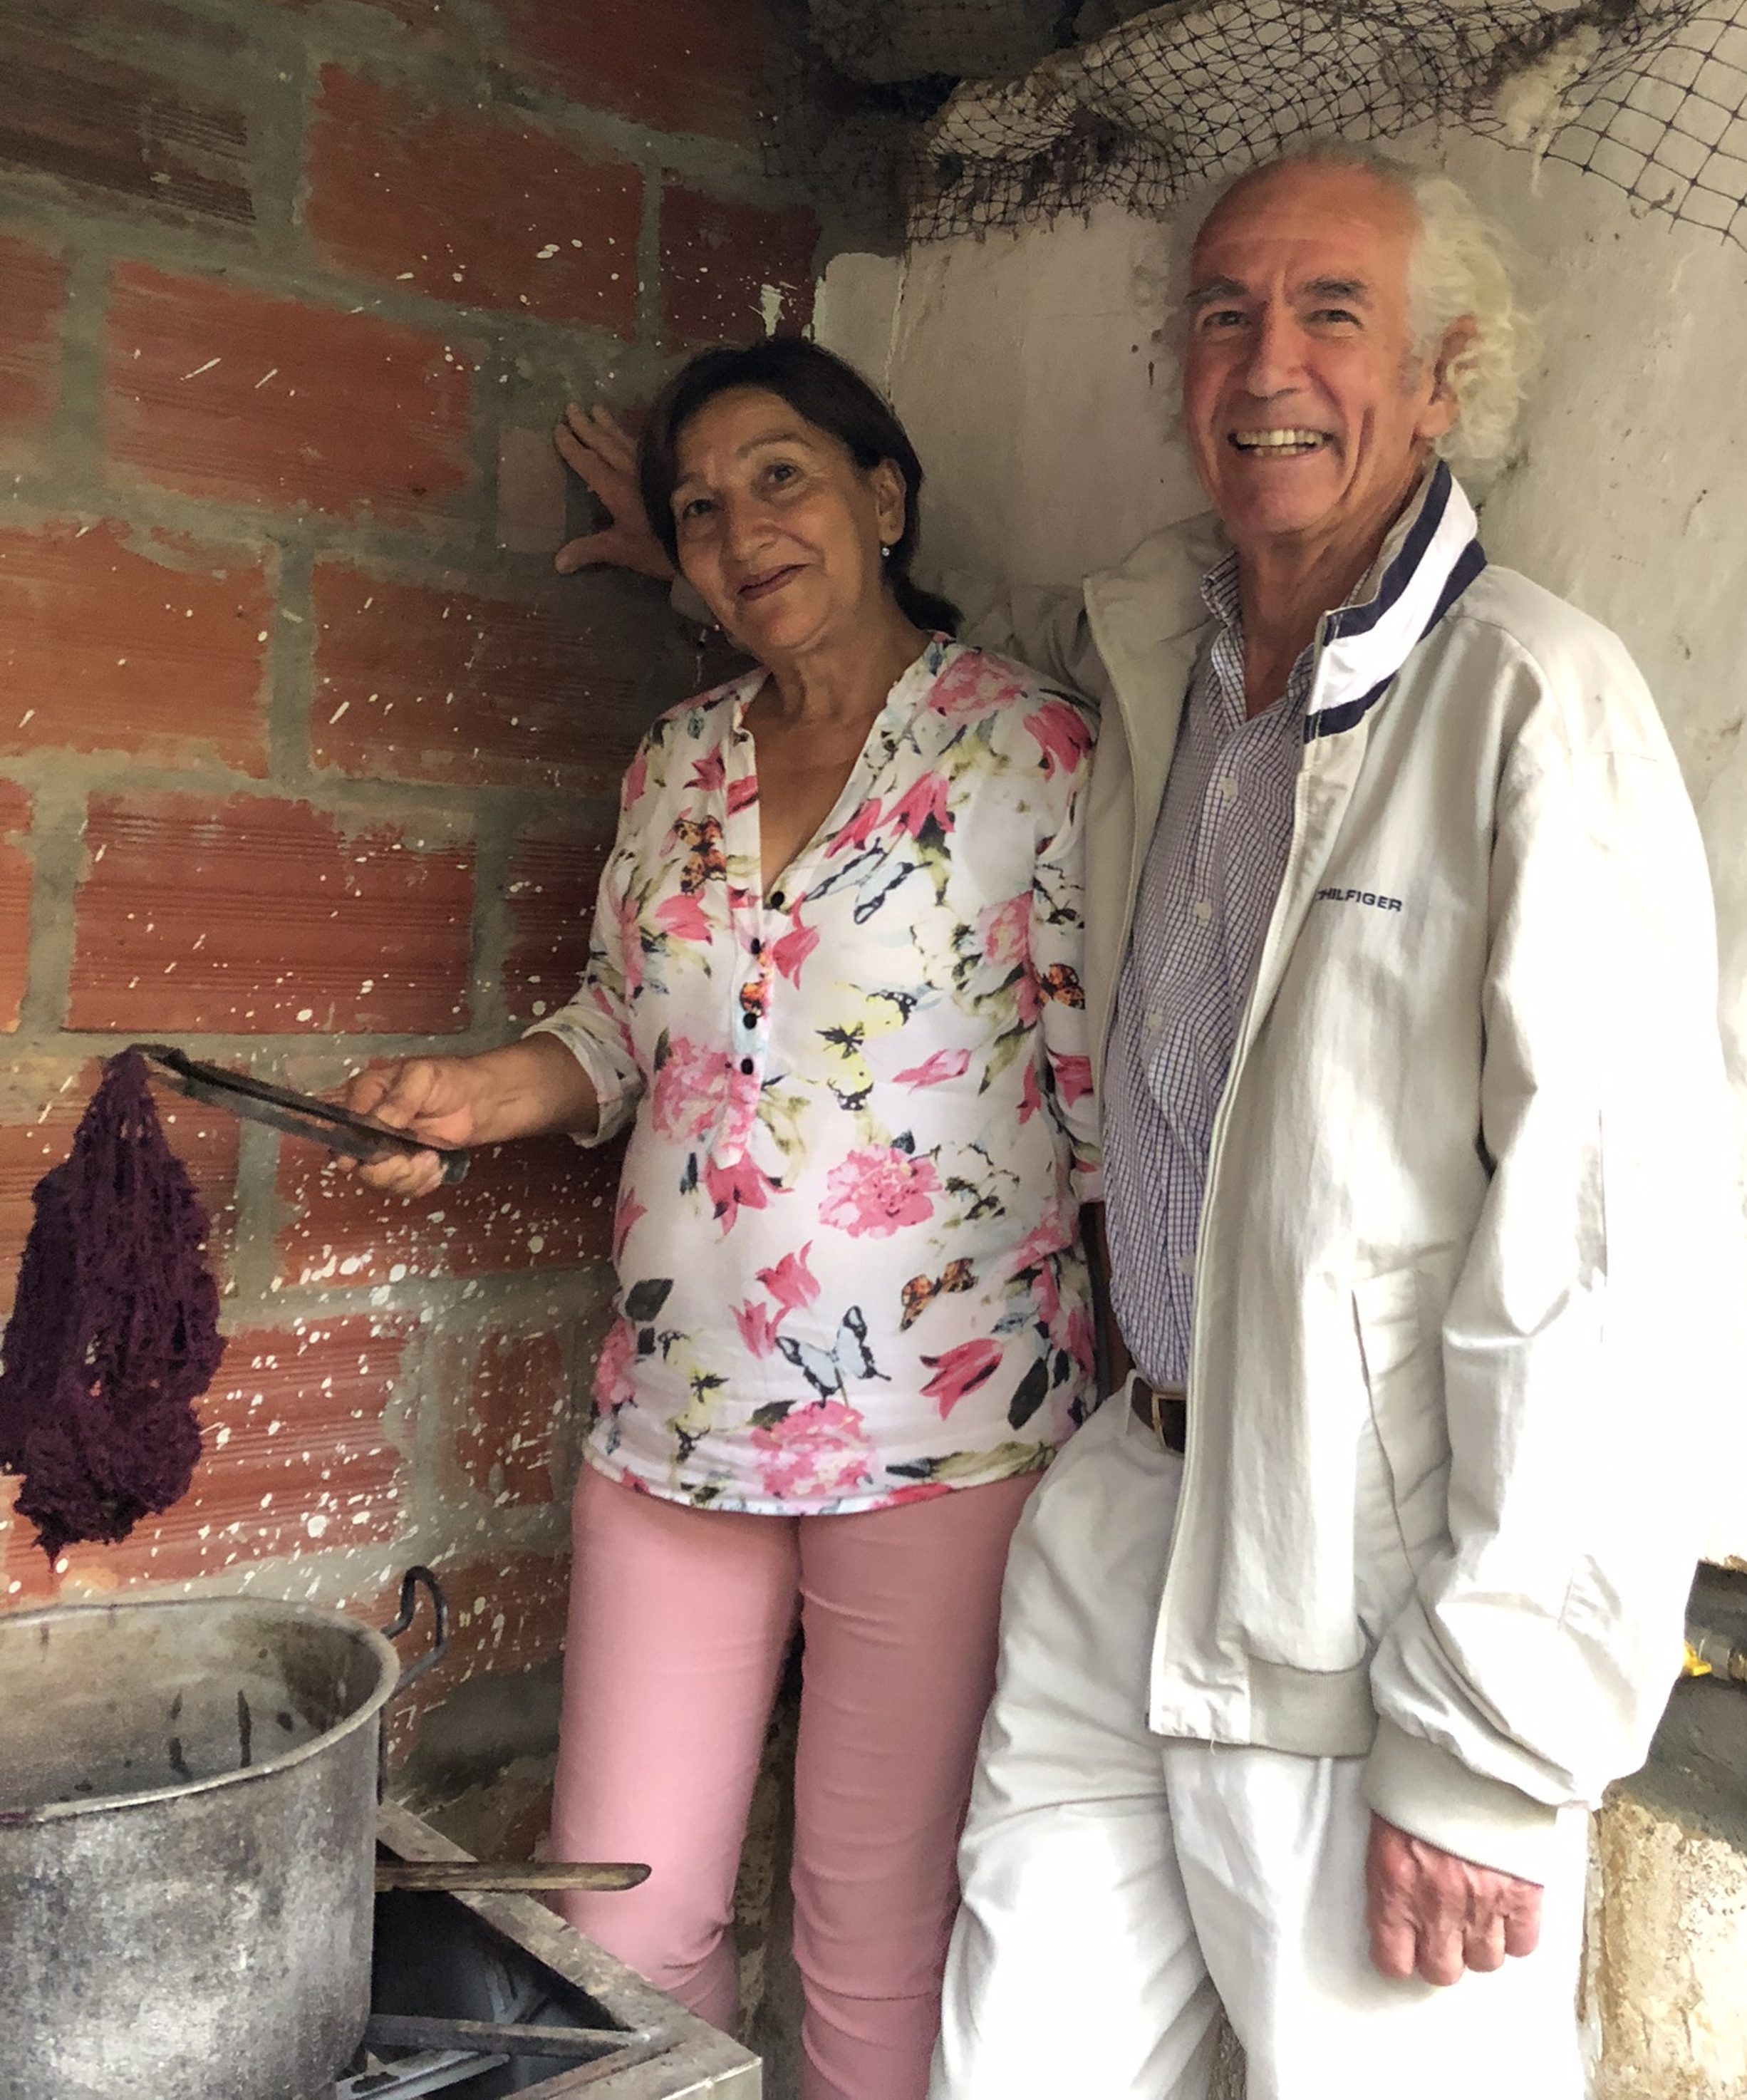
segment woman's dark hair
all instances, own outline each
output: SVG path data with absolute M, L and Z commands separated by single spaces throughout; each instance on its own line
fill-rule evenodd
M 917 585 L 909 573 L 919 527 L 919 497 L 924 479 L 922 465 L 901 422 L 881 395 L 846 361 L 811 342 L 798 338 L 774 338 L 752 346 L 707 351 L 693 358 L 668 382 L 652 407 L 640 439 L 637 467 L 641 494 L 651 528 L 671 558 L 677 560 L 676 523 L 670 505 L 679 479 L 678 447 L 685 427 L 708 402 L 728 390 L 750 387 L 776 395 L 806 421 L 838 439 L 864 474 L 888 459 L 899 470 L 905 487 L 904 529 L 883 566 L 899 609 L 919 628 L 955 633 L 960 615 L 951 602 Z

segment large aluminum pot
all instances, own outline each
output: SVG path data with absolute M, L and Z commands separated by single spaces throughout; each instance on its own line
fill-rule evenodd
M 224 1598 L 121 1603 L 0 1615 L 0 2100 L 324 2100 L 359 2045 L 368 2014 L 382 1710 L 404 1679 L 386 1634 L 333 1612 L 289 1604 Z M 410 1623 L 417 1582 L 429 1583 L 439 1613 L 439 1646 L 406 1674 L 414 1675 L 440 1653 L 443 1612 L 435 1581 L 422 1569 L 408 1573 L 394 1635 Z

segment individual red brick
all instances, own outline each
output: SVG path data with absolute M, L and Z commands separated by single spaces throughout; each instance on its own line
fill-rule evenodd
M 9 456 L 22 455 L 24 443 L 44 429 L 55 411 L 60 391 L 59 355 L 60 325 L 66 298 L 66 272 L 62 261 L 31 242 L 0 236 L 0 283 L 6 289 L 0 304 L 0 451 Z
M 517 1675 L 554 1662 L 562 1652 L 569 1590 L 569 1556 L 509 1551 L 459 1564 L 439 1562 L 435 1570 L 451 1605 L 449 1642 L 447 1657 L 390 1708 L 387 1732 L 390 1757 L 397 1762 L 404 1755 L 423 1718 L 462 1683 L 480 1675 Z M 392 1588 L 356 1602 L 351 1608 L 369 1624 L 382 1624 L 395 1609 L 397 1593 Z M 417 1628 L 402 1645 L 402 1653 L 411 1660 L 428 1627 L 422 1604 Z
M 0 79 L 0 166 L 28 174 L 51 178 L 107 202 L 164 210 L 227 225 L 249 226 L 254 219 L 249 168 L 249 126 L 240 104 L 209 87 L 196 93 L 185 82 L 82 51 L 64 34 L 41 33 L 60 27 L 35 10 L 37 28 L 8 25 Z M 175 16 L 179 42 L 193 47 L 210 35 L 185 16 Z
M 82 527 L 64 522 L 0 533 L 0 753 L 56 747 L 84 753 L 115 751 L 161 766 L 212 761 L 259 775 L 267 769 L 263 668 L 273 601 L 258 558 L 156 533 L 132 534 L 111 523 Z
M 565 1338 L 558 1333 L 529 1335 L 450 1335 L 441 1344 L 445 1365 L 439 1378 L 439 1389 L 465 1393 L 465 1402 L 453 1432 L 452 1453 L 458 1475 L 474 1491 L 505 1507 L 550 1504 L 558 1491 L 555 1444 L 572 1410 L 571 1383 Z
M 455 1659 L 496 1673 L 525 1671 L 553 1660 L 562 1649 L 570 1578 L 567 1557 L 524 1554 L 470 1563 L 450 1572 L 446 1577 L 455 1606 L 453 1644 Z
M 525 835 L 512 856 L 505 890 L 510 938 L 501 982 L 510 1012 L 519 1021 L 540 1018 L 572 998 L 586 964 L 599 880 L 612 848 L 614 835 L 611 810 L 602 806 L 593 823 L 567 825 L 562 832 Z
M 178 1581 L 218 1574 L 237 1564 L 381 1543 L 397 1535 L 402 1458 L 383 1429 L 383 1416 L 399 1377 L 408 1334 L 360 1316 L 240 1333 L 231 1338 L 214 1387 L 197 1407 L 205 1434 L 204 1452 L 187 1498 L 160 1518 L 145 1520 L 120 1546 L 77 1546 L 64 1555 L 63 1583 L 87 1593 L 147 1579 Z
M 0 1072 L 0 1305 L 10 1307 L 19 1260 L 33 1217 L 32 1194 L 42 1176 L 66 1158 L 75 1128 L 100 1077 L 100 1065 L 39 1057 L 13 1059 Z M 228 1266 L 235 1223 L 234 1196 L 238 1150 L 238 1125 L 230 1115 L 191 1103 L 168 1090 L 159 1090 L 157 1101 L 166 1137 L 185 1166 L 212 1223 L 210 1258 L 222 1282 Z
M 67 1026 L 94 1031 L 241 1033 L 446 1032 L 467 1026 L 474 856 L 470 847 L 417 848 L 395 827 L 347 832 L 339 818 L 304 803 L 245 796 L 218 802 L 187 796 L 94 796 L 86 826 L 86 870 L 75 898 L 75 946 Z
M 483 1149 L 474 1155 L 466 1180 L 412 1202 L 386 1196 L 331 1168 L 328 1156 L 312 1145 L 287 1141 L 281 1149 L 279 1198 L 293 1215 L 278 1241 L 279 1284 L 359 1286 L 426 1277 L 574 1268 L 607 1256 L 621 1153 L 619 1145 L 585 1151 L 564 1137 L 552 1137 Z
M 614 793 L 647 720 L 637 683 L 590 632 L 548 602 L 510 601 L 394 582 L 337 562 L 320 562 L 315 573 L 316 693 L 310 734 L 315 763 L 355 776 L 461 784 L 545 787 L 584 793 Z
M 629 336 L 637 329 L 642 174 L 629 163 L 580 153 L 548 136 L 525 117 L 509 121 L 431 104 L 329 67 L 324 68 L 311 143 L 307 224 L 328 258 L 342 268 L 461 304 L 504 308 L 555 321 L 588 324 Z
M 14 839 L 29 830 L 32 801 L 25 790 L 15 783 L 0 780 L 0 1031 L 11 1033 L 17 1029 L 27 982 L 30 936 L 33 876 L 29 854 Z
M 105 410 L 108 453 L 113 465 L 136 479 L 196 496 L 288 511 L 299 508 L 403 525 L 430 523 L 456 505 L 477 479 L 468 445 L 470 350 L 373 315 L 323 307 L 124 262 L 117 267 L 109 303 Z
M 779 53 L 773 15 L 766 0 L 576 0 L 557 7 L 543 0 L 497 0 L 512 63 L 571 99 L 675 134 L 699 133 L 745 143 L 756 138 L 770 106 L 770 84 Z
M 813 213 L 803 208 L 771 210 L 748 204 L 721 200 L 672 183 L 664 190 L 660 234 L 664 343 L 671 349 L 700 343 L 740 342 L 774 334 L 800 335 L 810 321 L 814 297 L 813 259 L 820 232 Z

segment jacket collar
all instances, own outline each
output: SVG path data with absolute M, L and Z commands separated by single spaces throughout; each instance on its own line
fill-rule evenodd
M 1486 566 L 1472 505 L 1441 459 L 1425 475 L 1417 495 L 1389 533 L 1370 571 L 1347 605 L 1324 616 L 1305 732 L 1307 743 L 1357 726 L 1376 705 L 1405 661 Z M 1153 702 L 1145 712 L 1157 717 L 1157 682 L 1165 651 L 1172 677 L 1199 645 L 1211 622 L 1201 586 L 1205 576 L 1231 548 L 1216 518 L 1203 513 L 1149 536 L 1119 567 L 1088 577 L 1084 595 L 1092 630 L 1119 704 L 1127 715 L 1143 696 Z M 1167 757 L 1176 732 L 1181 694 L 1171 692 L 1159 719 L 1136 721 L 1132 726 L 1140 745 L 1162 739 Z
M 1143 541 L 1119 567 L 1088 576 L 1083 589 L 1090 632 L 1106 674 L 1133 770 L 1136 823 L 1149 830 L 1162 794 L 1193 664 L 1211 623 L 1199 579 L 1230 547 L 1221 526 L 1211 514 L 1203 513 L 1163 528 Z M 1101 742 L 1110 735 L 1108 724 L 1101 732 Z
M 1320 651 L 1304 731 L 1307 743 L 1353 729 L 1379 704 L 1405 660 L 1487 565 L 1472 505 L 1441 459 L 1425 478 L 1417 497 L 1392 528 L 1365 585 L 1350 603 L 1323 616 Z
M 1217 518 L 1205 513 L 1165 527 L 1143 541 L 1119 567 L 1088 576 L 1083 594 L 1091 633 L 1106 673 L 1117 717 L 1100 733 L 1106 778 L 1119 740 L 1132 774 L 1131 889 L 1158 813 L 1194 660 L 1213 623 L 1201 589 L 1202 578 L 1231 548 Z M 1305 724 L 1306 749 L 1364 723 L 1409 655 L 1485 567 L 1471 505 L 1445 464 L 1439 461 L 1388 536 L 1369 575 L 1347 605 L 1324 616 Z

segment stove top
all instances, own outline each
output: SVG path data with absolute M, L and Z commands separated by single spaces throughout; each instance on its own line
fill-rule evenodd
M 333 2090 L 333 2100 L 406 2100 L 440 2092 L 456 2100 L 499 2100 L 508 2094 L 556 2100 L 587 2093 L 592 2100 L 761 2100 L 760 2061 L 735 2042 L 666 1998 L 527 1895 L 399 1893 L 377 1896 L 371 2023 L 361 2061 Z M 408 1811 L 388 1803 L 380 1811 L 379 1844 L 394 1858 L 456 1861 L 468 1857 Z

